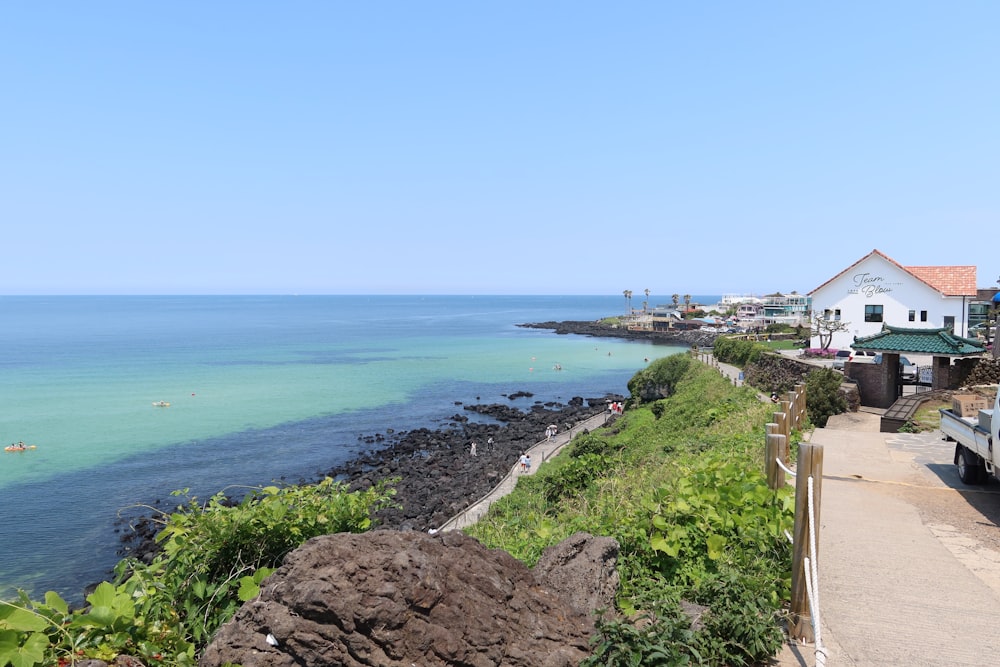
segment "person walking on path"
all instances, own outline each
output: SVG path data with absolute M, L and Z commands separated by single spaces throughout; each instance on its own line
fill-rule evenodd
M 495 446 L 494 440 L 492 436 L 490 436 L 487 441 L 487 452 L 491 455 L 494 451 L 494 444 Z
M 477 455 L 477 445 L 475 441 L 472 441 L 470 446 L 470 450 L 471 456 L 476 457 Z
M 526 472 L 527 468 L 527 457 L 526 453 L 522 452 L 519 458 L 519 464 L 521 473 Z

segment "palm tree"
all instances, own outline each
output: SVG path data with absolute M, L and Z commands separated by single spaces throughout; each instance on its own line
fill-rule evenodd
M 692 298 L 690 294 L 684 294 L 683 298 L 685 305 L 685 311 L 686 311 L 690 310 L 690 306 L 691 300 Z
M 631 314 L 631 304 L 632 290 L 623 290 L 623 294 L 626 300 L 627 308 L 627 314 Z
M 646 300 L 644 301 L 644 305 L 643 309 L 644 313 L 647 309 L 648 302 L 648 298 L 650 293 L 650 291 L 647 287 L 644 291 L 645 297 L 646 295 Z
M 680 295 L 675 293 L 671 296 L 673 304 L 676 308 L 679 303 L 680 299 Z

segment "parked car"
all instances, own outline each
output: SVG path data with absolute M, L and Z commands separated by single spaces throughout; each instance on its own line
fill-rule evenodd
M 900 356 L 900 373 L 901 379 L 905 382 L 916 382 L 918 375 L 918 367 L 914 364 L 905 356 Z M 882 355 L 879 354 L 874 357 L 874 364 L 882 364 Z
M 869 350 L 858 350 L 844 349 L 836 351 L 833 361 L 832 367 L 835 369 L 843 370 L 846 362 L 858 362 L 873 361 L 877 354 Z

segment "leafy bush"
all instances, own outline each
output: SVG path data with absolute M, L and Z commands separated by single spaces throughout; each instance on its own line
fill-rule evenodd
M 763 355 L 770 352 L 770 347 L 755 341 L 743 340 L 727 336 L 721 336 L 714 341 L 713 348 L 713 356 L 721 362 L 743 367 L 749 363 L 755 361 Z
M 590 454 L 606 455 L 618 451 L 622 448 L 622 444 L 592 433 L 586 433 L 577 437 L 572 441 L 572 445 L 568 451 L 569 457 L 578 458 Z
M 311 537 L 334 532 L 363 532 L 372 526 L 372 514 L 392 502 L 391 481 L 364 491 L 348 492 L 345 486 L 328 478 L 317 485 L 255 488 L 234 506 L 221 492 L 203 504 L 193 497 L 164 520 L 164 527 L 157 537 L 163 549 L 148 565 L 132 559 L 119 562 L 114 583 L 103 582 L 86 599 L 89 607 L 74 612 L 54 591 L 46 594 L 44 602 L 31 601 L 21 590 L 17 603 L 0 602 L 0 666 L 28 667 L 61 664 L 86 657 L 110 661 L 123 652 L 165 665 L 193 666 L 197 647 L 206 643 L 216 629 L 233 615 L 239 603 L 256 597 L 262 581 L 287 553 Z
M 825 427 L 830 416 L 843 413 L 847 410 L 847 400 L 840 391 L 840 387 L 843 381 L 843 376 L 829 368 L 824 368 L 811 371 L 806 378 L 806 404 L 808 416 L 811 422 L 820 428 Z
M 762 472 L 731 463 L 709 454 L 694 458 L 690 467 L 670 485 L 657 489 L 647 507 L 650 512 L 650 548 L 666 557 L 659 560 L 659 570 L 676 582 L 697 586 L 708 576 L 728 567 L 751 569 L 759 554 L 768 554 L 778 562 L 791 556 L 782 531 L 790 528 L 794 502 L 789 489 L 776 493 L 769 488 Z
M 629 381 L 627 385 L 633 401 L 652 401 L 672 395 L 675 391 L 678 384 L 695 362 L 688 354 L 680 353 L 655 360 L 648 366 L 635 374 Z
M 770 591 L 753 589 L 753 579 L 729 572 L 705 582 L 697 591 L 697 600 L 709 606 L 709 611 L 701 618 L 704 628 L 696 636 L 698 651 L 706 657 L 708 664 L 734 666 L 752 665 L 762 663 L 780 650 L 785 637 L 776 620 L 777 606 L 774 600 L 768 598 Z
M 610 463 L 609 457 L 597 454 L 586 454 L 571 459 L 565 464 L 543 474 L 540 478 L 546 500 L 553 503 L 565 497 L 577 495 L 585 490 L 595 478 L 605 475 Z
M 592 655 L 580 663 L 580 667 L 677 667 L 691 664 L 692 654 L 698 663 L 703 662 L 695 647 L 695 641 L 690 619 L 682 612 L 678 604 L 666 601 L 653 602 L 654 609 L 638 615 L 630 621 L 612 620 L 601 617 L 596 624 L 598 634 L 592 641 L 595 647 Z

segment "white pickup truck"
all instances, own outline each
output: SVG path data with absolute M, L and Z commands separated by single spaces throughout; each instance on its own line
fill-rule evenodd
M 951 409 L 944 408 L 940 410 L 940 430 L 944 433 L 946 440 L 956 442 L 954 461 L 958 468 L 959 477 L 963 483 L 971 485 L 985 483 L 990 475 L 996 477 L 998 473 L 994 444 L 1000 442 L 998 431 L 1000 427 L 1000 392 L 994 400 L 993 409 L 979 410 L 976 417 L 964 417 L 957 414 Z

